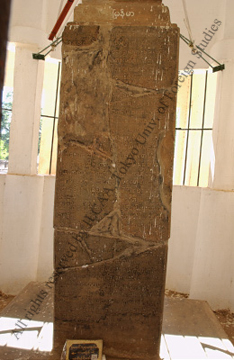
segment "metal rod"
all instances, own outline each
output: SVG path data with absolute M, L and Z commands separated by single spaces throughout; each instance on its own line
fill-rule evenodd
M 50 53 L 51 53 L 52 50 L 53 52 L 53 46 L 52 45 L 53 43 L 51 45 L 51 49 L 48 51 L 47 52 L 44 56 L 45 57 Z M 62 39 L 61 37 L 57 43 L 56 41 L 56 44 L 54 46 L 58 46 L 62 41 Z M 54 42 L 55 44 L 55 40 Z
M 175 128 L 175 130 L 182 131 L 189 131 L 187 130 L 194 131 L 198 131 L 202 129 L 200 128 L 189 128 L 191 129 L 185 128 Z M 207 131 L 214 130 L 211 128 L 205 128 L 202 130 Z
M 53 29 L 50 34 L 48 39 L 51 40 L 53 40 L 61 26 L 72 5 L 74 1 L 75 0 L 68 0 L 59 17 Z
M 186 44 L 190 45 L 188 44 L 191 44 L 191 41 L 181 34 L 180 33 L 180 37 Z
M 209 66 L 213 68 L 211 64 L 201 55 L 200 56 Z
M 57 117 L 46 115 L 41 115 L 41 117 L 51 118 L 54 119 L 54 118 L 57 119 L 59 118 Z
M 188 45 L 191 47 L 199 49 L 201 51 L 207 56 L 214 61 L 219 65 L 222 66 L 222 64 L 220 63 L 210 55 L 204 50 L 197 45 L 193 46 L 195 45 L 188 39 L 184 36 L 185 35 L 180 34 L 180 38 Z M 209 66 L 213 68 L 211 64 L 206 60 L 204 58 L 201 54 L 200 56 Z
M 51 48 L 44 56 L 44 59 L 52 50 Z
M 50 160 L 49 171 L 49 175 L 51 175 L 52 162 L 53 154 L 54 137 L 55 125 L 56 117 L 57 107 L 58 93 L 60 77 L 60 63 L 59 61 L 58 66 L 57 80 L 56 91 L 55 108 L 54 107 L 53 127 L 52 134 L 51 149 Z
M 40 60 L 45 60 L 45 58 L 52 50 L 53 52 L 53 48 L 58 46 L 62 41 L 62 37 L 59 38 L 54 41 L 49 45 L 43 49 L 39 52 L 38 53 L 34 53 L 32 54 L 33 58 L 33 59 Z M 45 54 L 43 54 L 44 51 L 48 49 L 49 48 L 51 49 Z
M 61 37 L 59 38 L 58 38 L 55 40 L 50 44 L 43 49 L 39 52 L 37 53 L 40 54 L 44 51 L 48 49 L 50 47 L 54 45 L 56 46 L 59 44 L 55 44 L 63 38 Z
M 199 160 L 198 173 L 197 182 L 197 186 L 199 186 L 200 178 L 201 163 L 202 153 L 203 144 L 204 128 L 205 119 L 206 105 L 207 88 L 208 78 L 208 71 L 206 71 L 205 82 L 204 96 L 203 109 L 202 126 L 201 134 L 200 149 Z
M 191 43 L 193 43 L 193 38 L 191 29 L 189 20 L 187 8 L 185 0 L 182 0 L 184 11 L 185 17 L 184 21 L 188 31 Z
M 218 64 L 221 65 L 221 63 L 220 63 L 210 55 L 207 53 L 197 45 L 195 46 L 210 58 Z
M 185 185 L 186 174 L 187 166 L 187 159 L 188 151 L 189 133 L 190 129 L 191 113 L 192 101 L 193 83 L 193 72 L 191 75 L 190 92 L 189 110 L 188 119 L 188 127 L 186 143 L 185 157 L 184 166 L 184 172 L 183 181 L 183 185 Z
M 183 40 L 187 42 L 187 40 L 190 44 L 190 40 L 186 38 L 183 34 L 180 34 L 180 36 Z

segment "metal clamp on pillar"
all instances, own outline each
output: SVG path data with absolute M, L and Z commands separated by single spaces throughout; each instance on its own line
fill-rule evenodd
M 201 58 L 212 68 L 213 72 L 215 72 L 226 69 L 225 68 L 225 65 L 220 63 L 208 54 L 200 47 L 196 45 L 193 37 L 190 25 L 188 13 L 186 4 L 186 0 L 182 0 L 184 10 L 185 20 L 184 18 L 185 25 L 187 29 L 189 36 L 190 39 L 187 39 L 184 35 L 180 34 L 180 38 L 192 49 L 193 56 L 194 55 L 198 54 L 200 58 Z M 218 65 L 214 67 L 206 60 L 202 54 L 204 54 L 209 58 L 211 59 L 218 64 Z
M 75 0 L 67 0 L 67 2 L 62 11 L 55 25 L 48 38 L 48 39 L 52 41 L 57 34 L 71 7 Z M 62 37 L 59 37 L 49 45 L 42 50 L 38 53 L 33 53 L 33 59 L 40 60 L 45 60 L 45 58 L 50 52 L 54 50 L 55 47 L 59 45 L 62 40 Z M 42 53 L 45 51 L 50 48 L 50 50 L 44 54 Z
M 62 37 L 60 37 L 58 38 L 49 45 L 43 49 L 39 52 L 37 53 L 33 53 L 32 55 L 33 59 L 38 60 L 45 60 L 45 57 L 52 51 L 61 43 L 62 39 Z M 44 52 L 48 49 L 50 50 L 48 51 L 44 54 Z
M 194 42 L 193 42 L 184 36 L 185 35 L 180 34 L 180 38 L 192 49 L 193 54 L 199 54 L 200 58 L 201 58 L 212 68 L 213 72 L 221 71 L 225 69 L 225 65 L 220 63 L 207 53 L 200 47 L 194 44 Z M 202 54 L 202 53 L 204 54 L 215 62 L 216 62 L 217 65 L 216 66 L 212 66 L 204 57 Z

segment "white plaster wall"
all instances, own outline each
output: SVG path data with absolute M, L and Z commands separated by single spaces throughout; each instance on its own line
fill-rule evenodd
M 9 294 L 16 294 L 20 291 L 31 281 L 46 281 L 51 275 L 53 271 L 53 211 L 55 180 L 55 176 L 44 176 L 0 175 L 0 290 Z
M 205 300 L 209 302 L 210 306 L 214 309 L 223 309 L 228 308 L 234 311 L 234 285 L 233 281 L 234 277 L 234 192 L 230 191 L 222 191 L 206 188 L 200 188 L 177 186 L 173 186 L 173 192 L 172 213 L 171 236 L 169 241 L 168 264 L 167 271 L 166 288 L 176 291 L 190 294 L 190 298 Z
M 4 211 L 3 202 L 5 187 L 5 183 L 6 175 L 0 175 L 0 255 L 1 253 L 3 237 L 3 221 Z M 1 265 L 1 261 L 0 263 Z
M 42 48 L 46 44 L 48 44 L 46 34 L 46 15 L 45 8 L 47 1 L 45 0 L 12 0 L 11 10 L 11 14 L 9 32 L 9 41 L 27 44 L 32 44 Z
M 43 177 L 35 176 L 4 175 L 5 181 L 4 194 L 1 194 L 1 205 L 3 206 L 2 227 L 2 233 L 0 257 L 0 278 L 1 290 L 7 293 L 17 294 L 29 282 L 37 279 L 38 256 L 40 237 L 41 215 L 43 188 Z
M 44 67 L 44 61 L 37 61 L 32 59 L 32 53 L 36 50 L 30 46 L 17 45 L 15 51 L 14 93 L 12 108 L 12 116 L 10 132 L 8 172 L 14 174 L 28 174 L 33 175 L 37 174 L 37 164 L 38 142 L 39 127 L 41 110 L 41 96 L 43 83 Z
M 37 46 L 37 51 L 40 51 L 51 43 L 48 38 L 60 14 L 61 10 L 66 5 L 67 0 L 16 0 L 12 0 L 11 13 L 9 32 L 9 41 Z M 73 21 L 73 8 L 81 2 L 81 0 L 75 0 L 60 29 L 58 32 L 57 37 L 61 36 L 63 29 L 67 22 Z M 61 44 L 49 56 L 56 58 L 61 59 Z
M 223 22 L 225 21 L 226 0 L 195 0 L 197 1 L 190 0 L 186 0 L 188 15 L 192 32 L 193 38 L 198 46 L 204 36 L 203 32 L 210 29 L 210 27 L 213 23 L 214 19 L 218 19 Z M 184 12 L 182 4 L 182 0 L 163 0 L 164 5 L 168 6 L 170 10 L 171 20 L 172 23 L 176 23 L 179 27 L 181 32 L 185 37 L 189 38 L 188 32 L 184 22 Z M 180 48 L 179 65 L 179 69 L 184 69 L 184 68 L 189 60 L 196 62 L 196 68 L 208 68 L 205 62 L 196 58 L 196 57 L 192 55 L 190 50 L 188 46 L 180 39 Z M 206 49 L 206 53 L 210 54 L 213 46 L 216 42 L 223 38 L 224 26 L 221 26 L 211 41 Z
M 40 239 L 38 259 L 37 280 L 40 281 L 44 281 L 48 279 L 51 275 L 53 271 L 53 237 L 54 233 L 53 226 L 53 216 L 54 200 L 55 180 L 55 176 L 44 176 L 44 183 L 42 199 L 41 218 L 40 235 Z
M 185 293 L 189 293 L 193 270 L 194 256 L 196 244 L 196 236 L 200 206 L 201 188 L 197 187 L 174 186 L 173 189 L 172 212 L 171 225 L 171 234 L 169 242 L 168 260 L 167 273 L 166 286 L 168 289 Z
M 219 89 L 218 98 L 216 102 L 216 108 L 214 122 L 213 138 L 214 148 L 213 171 L 213 175 L 210 182 L 210 186 L 216 189 L 227 190 L 234 190 L 234 164 L 233 160 L 234 152 L 234 123 L 233 119 L 234 115 L 234 73 L 234 60 L 226 60 L 225 62 L 226 70 L 219 75 Z M 233 49 L 234 44 L 232 44 L 231 49 Z
M 233 270 L 234 254 L 233 250 L 234 236 L 234 192 L 224 191 L 219 191 L 208 189 L 202 189 L 200 209 L 196 238 L 196 248 L 194 254 L 194 261 L 192 278 L 190 290 L 190 298 L 197 298 L 208 301 L 212 308 L 216 309 L 225 308 L 231 308 L 234 312 L 234 306 L 231 294 L 233 290 Z

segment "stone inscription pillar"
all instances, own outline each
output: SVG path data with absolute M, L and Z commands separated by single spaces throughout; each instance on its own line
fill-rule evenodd
M 103 351 L 108 359 L 152 360 L 158 359 L 163 305 L 167 249 L 167 242 L 169 237 L 176 97 L 176 87 L 172 87 L 177 78 L 179 29 L 170 23 L 168 8 L 162 5 L 161 0 L 137 1 L 91 1 L 85 1 L 75 9 L 75 21 L 67 25 L 63 35 L 63 55 L 58 157 L 55 202 L 55 267 L 56 271 L 55 298 L 55 346 L 60 352 L 66 339 L 104 339 Z

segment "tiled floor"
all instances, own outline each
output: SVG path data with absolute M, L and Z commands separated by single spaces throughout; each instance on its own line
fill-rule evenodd
M 160 355 L 162 359 L 167 360 L 184 359 L 188 360 L 193 359 L 234 359 L 234 348 L 215 316 L 206 302 L 193 300 L 165 298 L 163 329 L 161 341 L 161 351 Z M 31 301 L 36 302 L 37 296 L 42 288 L 42 284 L 38 283 L 31 283 L 1 312 L 0 325 L 0 360 L 40 360 L 44 359 L 59 360 L 59 356 L 54 355 L 50 353 L 52 348 L 53 320 L 53 311 L 52 290 L 40 304 L 40 311 L 33 316 L 33 320 L 29 320 L 25 319 Z M 22 333 L 13 334 L 13 330 L 20 330 L 20 325 L 23 329 Z

